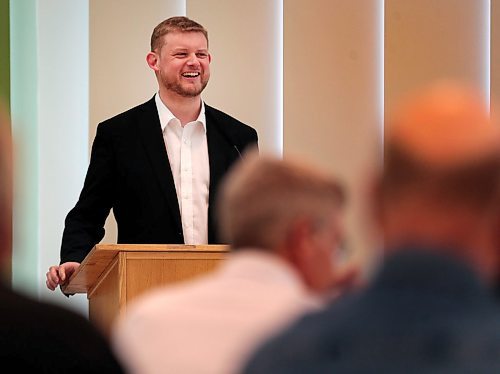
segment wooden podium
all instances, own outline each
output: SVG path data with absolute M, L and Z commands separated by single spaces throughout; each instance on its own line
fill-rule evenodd
M 89 320 L 108 334 L 114 319 L 120 314 L 125 313 L 127 303 L 145 291 L 158 286 L 189 279 L 212 270 L 224 259 L 230 247 L 223 245 L 142 245 L 131 244 L 99 244 L 94 247 L 81 264 L 68 283 L 62 290 L 66 293 L 86 293 L 89 300 Z

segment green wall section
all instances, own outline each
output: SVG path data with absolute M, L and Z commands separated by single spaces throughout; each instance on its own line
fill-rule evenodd
M 39 203 L 38 192 L 39 170 L 38 91 L 37 4 L 37 0 L 16 0 L 10 2 L 10 16 L 11 60 L 16 62 L 11 65 L 11 108 L 12 132 L 16 145 L 16 165 L 14 179 L 13 245 L 12 272 L 12 284 L 15 289 L 37 296 L 38 286 L 42 281 L 38 273 L 39 228 Z
M 9 14 L 9 0 L 0 0 L 0 102 L 8 108 L 10 108 L 10 34 L 9 27 L 10 29 Z

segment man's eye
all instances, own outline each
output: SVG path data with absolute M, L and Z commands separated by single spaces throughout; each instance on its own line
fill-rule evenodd
M 200 58 L 206 58 L 207 56 L 207 54 L 205 53 L 197 53 L 197 57 Z
M 175 56 L 178 57 L 183 57 L 187 56 L 187 53 L 176 53 Z

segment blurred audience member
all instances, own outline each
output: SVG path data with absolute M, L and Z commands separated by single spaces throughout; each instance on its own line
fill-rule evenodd
M 441 82 L 415 93 L 402 103 L 386 126 L 385 165 L 376 185 L 374 197 L 374 214 L 385 241 L 386 258 L 369 286 L 359 294 L 342 300 L 317 313 L 309 314 L 259 350 L 247 366 L 245 373 L 392 373 L 399 372 L 426 373 L 455 373 L 459 372 L 500 373 L 500 310 L 491 290 L 498 268 L 498 250 L 497 246 L 499 207 L 500 147 L 499 126 L 491 122 L 482 96 L 454 82 Z
M 0 317 L 2 321 L 0 325 L 0 361 L 4 367 L 16 372 L 47 373 L 118 373 L 122 371 L 107 342 L 84 317 L 59 307 L 39 302 L 13 292 L 7 284 L 0 283 Z M 7 118 L 0 112 L 0 258 L 2 262 L 8 261 L 12 240 L 11 212 L 12 204 L 12 145 Z M 5 275 L 1 281 L 7 281 Z
M 243 159 L 224 182 L 218 208 L 222 238 L 231 244 L 232 252 L 217 271 L 193 281 L 155 290 L 127 308 L 127 315 L 115 326 L 114 343 L 117 351 L 132 373 L 215 373 L 219 374 L 237 372 L 255 346 L 305 312 L 320 307 L 322 294 L 329 291 L 337 279 L 334 275 L 335 254 L 342 236 L 341 209 L 344 197 L 341 187 L 335 180 L 299 163 L 252 155 Z

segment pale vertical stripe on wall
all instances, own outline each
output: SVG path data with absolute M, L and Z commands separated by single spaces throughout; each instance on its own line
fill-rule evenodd
M 35 296 L 38 291 L 39 278 L 38 273 L 39 229 L 38 225 L 39 197 L 38 193 L 39 171 L 38 159 L 39 154 L 38 91 L 37 15 L 36 0 L 20 0 L 10 2 L 11 72 L 11 102 L 12 132 L 16 148 L 15 152 L 13 222 L 13 231 L 12 282 L 15 289 Z
M 17 290 L 64 304 L 84 313 L 87 305 L 85 296 L 73 298 L 71 302 L 59 292 L 54 293 L 47 290 L 45 284 L 45 274 L 49 266 L 59 263 L 59 252 L 65 215 L 74 203 L 84 177 L 84 169 L 87 162 L 88 126 L 88 0 L 79 0 L 70 2 L 63 0 L 52 0 L 43 2 L 29 1 L 11 1 L 12 96 L 13 135 L 17 146 L 17 160 L 15 172 L 13 283 Z
M 489 101 L 489 82 L 485 82 L 488 75 L 489 57 L 489 29 L 484 26 L 489 24 L 489 0 L 421 0 L 417 1 L 407 0 L 386 0 L 385 27 L 385 107 L 389 112 L 400 96 L 415 88 L 438 79 L 455 79 L 474 86 L 485 93 L 485 100 Z
M 90 0 L 90 114 L 89 139 L 92 144 L 98 123 L 144 102 L 150 99 L 157 90 L 156 78 L 147 65 L 145 58 L 150 49 L 150 37 L 155 26 L 166 18 L 177 15 L 185 15 L 186 7 L 185 0 L 150 0 L 146 2 L 133 0 Z M 116 223 L 111 213 L 105 225 L 106 235 L 101 242 L 116 243 L 117 233 Z
M 89 77 L 88 0 L 50 0 L 38 2 L 38 78 L 39 172 L 38 188 L 39 200 L 39 275 L 38 284 L 42 298 L 67 305 L 82 312 L 86 310 L 87 302 L 85 295 L 73 296 L 71 302 L 60 292 L 52 292 L 45 287 L 45 274 L 49 266 L 59 263 L 61 240 L 66 215 L 73 206 L 79 194 L 84 179 L 86 166 L 88 162 L 88 122 L 89 94 L 88 81 Z
M 282 54 L 282 37 L 281 32 L 282 0 L 261 0 L 245 1 L 223 0 L 187 0 L 187 16 L 201 23 L 208 30 L 210 42 L 209 48 L 213 58 L 211 65 L 211 79 L 203 96 L 206 102 L 254 127 L 259 132 L 259 145 L 262 151 L 280 154 L 282 146 L 281 94 Z
M 286 0 L 284 7 L 284 157 L 298 155 L 331 172 L 343 181 L 348 190 L 347 226 L 348 230 L 348 247 L 359 260 L 373 258 L 364 256 L 367 248 L 372 247 L 372 238 L 368 238 L 364 229 L 364 208 L 362 203 L 366 187 L 365 175 L 377 164 L 381 110 L 380 106 L 382 89 L 380 77 L 382 53 L 382 12 L 383 2 L 374 0 L 345 1 L 341 0 L 318 0 L 305 2 L 301 0 Z
M 490 68 L 491 86 L 492 114 L 497 120 L 500 119 L 500 0 L 491 0 L 491 64 Z M 499 127 L 500 123 L 498 123 Z
M 491 100 L 491 51 L 492 47 L 491 38 L 491 33 L 492 29 L 491 22 L 492 18 L 491 11 L 491 0 L 483 0 L 484 2 L 482 5 L 482 14 L 483 24 L 482 28 L 483 38 L 482 40 L 483 52 L 481 56 L 483 64 L 483 85 L 482 89 L 484 93 L 486 103 L 490 108 Z

